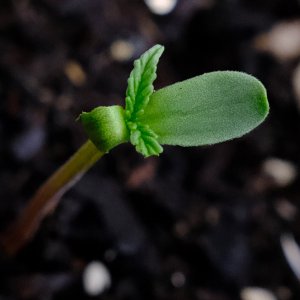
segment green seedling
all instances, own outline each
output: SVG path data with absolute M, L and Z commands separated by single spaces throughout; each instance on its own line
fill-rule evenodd
M 163 150 L 162 145 L 197 146 L 214 144 L 242 136 L 258 126 L 267 116 L 269 109 L 266 92 L 262 83 L 251 75 L 234 71 L 218 71 L 205 74 L 168 86 L 154 92 L 153 82 L 156 78 L 157 63 L 165 47 L 157 45 L 150 49 L 134 62 L 134 67 L 129 77 L 125 101 L 125 108 L 118 106 L 98 107 L 89 112 L 82 113 L 78 119 L 83 125 L 89 139 L 65 164 L 44 183 L 33 197 L 17 222 L 6 234 L 1 240 L 8 253 L 15 253 L 33 235 L 43 217 L 55 208 L 62 195 L 80 179 L 82 175 L 106 153 L 121 143 L 131 142 L 137 151 L 146 157 L 162 154 Z

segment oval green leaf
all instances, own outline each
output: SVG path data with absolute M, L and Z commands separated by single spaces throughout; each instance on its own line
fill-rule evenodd
M 225 141 L 244 135 L 260 124 L 267 116 L 269 109 L 267 98 L 266 90 L 260 81 L 254 77 L 244 73 L 232 71 L 218 71 L 201 75 L 169 86 L 161 89 L 153 93 L 147 106 L 144 112 L 140 119 L 141 123 L 147 124 L 156 134 L 158 142 L 162 144 L 189 146 L 207 145 Z

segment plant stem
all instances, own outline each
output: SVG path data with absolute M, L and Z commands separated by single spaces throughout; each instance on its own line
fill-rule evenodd
M 27 241 L 31 239 L 34 234 L 37 230 L 41 221 L 50 213 L 55 209 L 64 193 L 70 189 L 105 153 L 98 150 L 94 144 L 89 140 L 63 165 L 43 184 L 29 201 L 27 205 L 22 212 L 19 218 L 8 230 L 1 238 L 1 242 L 6 252 L 11 255 L 16 253 Z

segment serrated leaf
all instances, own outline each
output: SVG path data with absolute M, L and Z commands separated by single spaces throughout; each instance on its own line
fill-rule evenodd
M 260 124 L 268 114 L 269 108 L 266 91 L 261 82 L 252 76 L 244 73 L 232 71 L 220 71 L 209 73 L 180 82 L 161 89 L 153 93 L 148 105 L 140 119 L 140 121 L 147 124 L 157 135 L 157 141 L 161 144 L 188 146 L 209 145 L 242 136 Z
M 129 121 L 133 121 L 139 112 L 147 106 L 150 97 L 154 90 L 153 83 L 156 78 L 156 74 L 157 64 L 161 55 L 164 51 L 164 47 L 160 45 L 155 45 L 143 54 L 139 59 L 135 60 L 134 64 L 134 68 L 130 74 L 128 81 L 128 85 L 126 93 L 126 108 L 125 106 L 126 117 Z
M 145 109 L 154 90 L 153 83 L 156 78 L 156 70 L 159 59 L 164 50 L 164 47 L 160 45 L 156 45 L 144 53 L 139 59 L 134 62 L 134 68 L 130 74 L 128 81 L 128 85 L 126 93 L 125 104 L 125 118 L 130 134 L 130 142 L 137 148 L 135 149 L 146 157 L 152 155 L 157 155 L 162 152 L 162 148 L 156 140 L 157 136 L 151 128 L 144 123 L 140 123 L 140 118 L 143 114 Z

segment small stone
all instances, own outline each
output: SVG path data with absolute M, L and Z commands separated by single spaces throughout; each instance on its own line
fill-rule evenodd
M 109 272 L 105 265 L 100 262 L 95 261 L 90 263 L 86 266 L 86 267 L 83 273 L 83 286 L 86 293 L 91 296 L 95 296 L 99 295 L 111 286 L 111 277 Z
M 64 69 L 65 73 L 68 78 L 74 85 L 75 86 L 82 86 L 85 84 L 86 80 L 86 75 L 83 69 L 79 63 L 71 60 L 67 62 Z
M 282 234 L 280 238 L 281 248 L 282 246 L 283 253 L 288 264 L 299 281 L 300 279 L 300 250 L 299 246 L 295 240 L 294 236 L 289 233 L 285 233 L 287 234 Z
M 263 164 L 263 172 L 272 179 L 273 179 L 274 183 L 281 187 L 284 187 L 292 183 L 296 177 L 297 176 L 297 172 L 296 168 L 291 162 L 284 160 L 276 158 L 268 158 Z
M 255 40 L 255 45 L 257 49 L 271 53 L 279 59 L 283 61 L 286 60 L 294 59 L 300 56 L 300 20 L 294 20 L 296 21 L 282 22 L 277 24 L 268 32 L 258 36 Z
M 246 287 L 248 288 L 244 288 L 241 292 L 241 299 L 244 300 L 277 300 L 273 293 L 270 291 L 266 289 L 258 287 Z
M 175 7 L 177 3 L 177 0 L 145 0 L 145 2 L 148 7 L 152 13 L 160 15 L 165 15 L 170 13 Z

